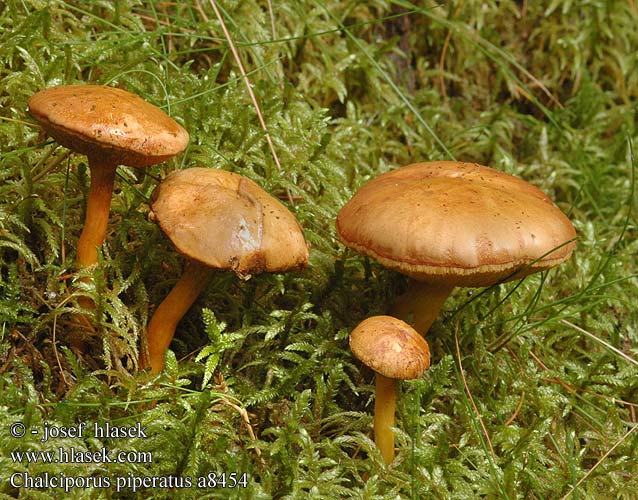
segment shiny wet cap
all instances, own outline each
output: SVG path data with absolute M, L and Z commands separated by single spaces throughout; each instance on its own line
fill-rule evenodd
M 413 164 L 381 175 L 366 183 L 339 212 L 336 225 L 339 238 L 345 245 L 373 258 L 388 267 L 421 281 L 456 286 L 478 287 L 491 285 L 501 280 L 514 279 L 555 266 L 569 259 L 575 246 L 576 231 L 570 221 L 539 189 L 516 177 L 479 164 L 448 161 Z
M 215 268 L 231 270 L 243 278 L 263 272 L 281 272 L 306 267 L 309 255 L 308 247 L 297 219 L 284 205 L 248 178 L 228 171 L 204 168 L 191 168 L 171 173 L 153 192 L 151 206 L 151 218 L 157 222 L 179 251 L 188 257 Z

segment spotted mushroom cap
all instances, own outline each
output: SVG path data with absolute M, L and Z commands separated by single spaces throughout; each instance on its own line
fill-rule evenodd
M 488 286 L 501 280 L 517 278 L 552 267 L 569 259 L 575 246 L 575 229 L 569 220 L 539 189 L 516 177 L 478 164 L 448 161 L 413 164 L 381 175 L 364 185 L 339 212 L 336 225 L 339 237 L 345 245 L 377 260 L 385 266 L 425 282 L 474 287 Z
M 47 88 L 31 96 L 28 104 L 30 113 L 57 142 L 72 150 L 92 157 L 106 159 L 116 164 L 141 167 L 153 165 L 169 159 L 185 149 L 190 138 L 186 130 L 160 109 L 134 94 L 117 88 L 99 85 L 70 85 Z
M 151 216 L 181 253 L 211 267 L 233 271 L 241 277 L 246 277 L 263 272 L 281 272 L 306 267 L 309 255 L 308 247 L 297 219 L 281 202 L 270 195 L 249 178 L 228 171 L 205 168 L 191 168 L 171 173 L 152 193 Z
M 428 343 L 410 325 L 396 318 L 389 316 L 380 315 L 367 318 L 357 325 L 350 334 L 349 343 L 353 354 L 368 367 L 388 378 L 408 380 L 420 377 L 430 367 L 430 353 Z

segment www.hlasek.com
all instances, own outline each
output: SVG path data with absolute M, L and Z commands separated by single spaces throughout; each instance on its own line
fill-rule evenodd
M 104 489 L 113 488 L 117 491 L 130 490 L 134 492 L 141 489 L 156 488 L 197 488 L 201 489 L 220 488 L 246 488 L 248 484 L 248 475 L 234 472 L 226 473 L 211 472 L 200 477 L 178 476 L 140 476 L 129 473 L 125 476 L 68 476 L 64 472 L 54 473 L 32 474 L 28 472 L 15 472 L 10 477 L 10 483 L 13 488 L 54 489 L 61 489 L 68 493 L 72 488 L 93 488 Z M 153 462 L 152 452 L 139 451 L 111 450 L 104 447 L 98 450 L 92 451 L 72 446 L 66 447 L 61 446 L 54 450 L 14 450 L 10 452 L 13 463 L 32 464 L 80 463 L 89 464 L 130 463 L 149 464 Z M 108 423 L 101 425 L 95 423 L 91 426 L 84 422 L 73 426 L 56 426 L 45 423 L 41 429 L 29 429 L 30 435 L 40 435 L 42 443 L 61 439 L 91 437 L 118 439 L 128 438 L 138 439 L 147 437 L 145 428 L 138 424 L 131 426 L 114 426 Z M 19 421 L 9 426 L 11 437 L 22 438 L 27 434 L 27 427 Z

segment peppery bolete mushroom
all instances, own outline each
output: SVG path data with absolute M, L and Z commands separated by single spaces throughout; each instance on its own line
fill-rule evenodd
M 478 164 L 449 161 L 439 161 L 414 164 L 380 175 L 363 186 L 339 212 L 336 225 L 340 240 L 347 246 L 378 261 L 383 265 L 412 278 L 408 291 L 398 299 L 392 314 L 410 321 L 420 333 L 425 335 L 438 314 L 445 300 L 455 287 L 487 287 L 499 282 L 522 278 L 527 275 L 553 267 L 569 259 L 575 246 L 576 231 L 570 221 L 539 189 L 516 177 Z
M 304 268 L 307 264 L 309 252 L 302 230 L 295 216 L 281 203 L 248 178 L 227 171 L 204 168 L 191 168 L 171 173 L 152 193 L 151 219 L 156 221 L 178 250 L 189 259 L 182 277 L 156 310 L 147 328 L 148 359 L 142 359 L 141 366 L 157 373 L 163 369 L 165 353 L 173 337 L 178 323 L 205 287 L 215 270 L 230 270 L 243 279 L 264 272 L 282 272 Z
M 185 129 L 158 108 L 136 95 L 120 89 L 101 85 L 69 85 L 48 88 L 33 95 L 28 102 L 29 112 L 57 142 L 71 150 L 87 156 L 91 175 L 84 227 L 78 242 L 77 259 L 80 266 L 87 267 L 97 262 L 97 248 L 103 244 L 106 233 L 116 169 L 118 165 L 145 167 L 160 163 L 182 152 L 188 144 L 189 136 Z
M 396 400 L 396 381 L 419 378 L 430 367 L 430 353 L 428 344 L 418 332 L 405 322 L 390 316 L 381 315 L 367 318 L 357 325 L 350 334 L 349 343 L 353 354 L 376 373 L 376 385 L 374 415 L 374 429 L 375 441 L 387 465 L 394 461 L 394 436 L 393 431 Z

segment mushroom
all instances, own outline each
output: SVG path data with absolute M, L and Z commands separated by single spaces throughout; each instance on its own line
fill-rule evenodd
M 159 373 L 164 367 L 164 355 L 173 337 L 178 323 L 205 287 L 215 269 L 230 270 L 243 279 L 262 272 L 282 272 L 306 267 L 308 259 L 308 247 L 297 219 L 284 205 L 246 177 L 226 171 L 206 168 L 191 168 L 171 173 L 153 192 L 150 218 L 156 221 L 178 250 L 189 259 L 183 275 L 154 313 L 147 330 L 148 359 L 142 359 L 142 368 L 150 367 L 153 373 Z
M 375 442 L 380 450 L 386 464 L 390 464 L 394 459 L 394 435 L 391 429 L 394 423 L 396 396 L 396 379 L 405 380 L 419 378 L 430 367 L 430 353 L 428 344 L 419 333 L 402 320 L 389 316 L 380 315 L 367 318 L 357 325 L 350 334 L 349 343 L 353 354 L 367 366 L 376 372 L 376 386 L 374 416 L 374 426 Z
M 419 332 L 425 335 L 454 287 L 485 287 L 551 268 L 569 259 L 575 246 L 575 229 L 566 216 L 537 188 L 516 177 L 478 164 L 449 161 L 415 163 L 381 175 L 363 186 L 338 214 L 336 225 L 340 240 L 347 246 L 375 259 L 385 266 L 412 278 L 408 291 L 398 299 L 392 312 L 399 317 L 410 320 Z
M 189 136 L 185 129 L 158 108 L 136 95 L 120 89 L 98 85 L 68 85 L 49 88 L 38 92 L 31 97 L 28 104 L 30 113 L 57 142 L 73 151 L 84 154 L 88 157 L 91 179 L 86 211 L 85 224 L 78 242 L 77 259 L 81 267 L 88 267 L 97 262 L 97 248 L 103 244 L 106 233 L 116 168 L 120 165 L 143 167 L 154 165 L 175 156 L 187 147 Z

